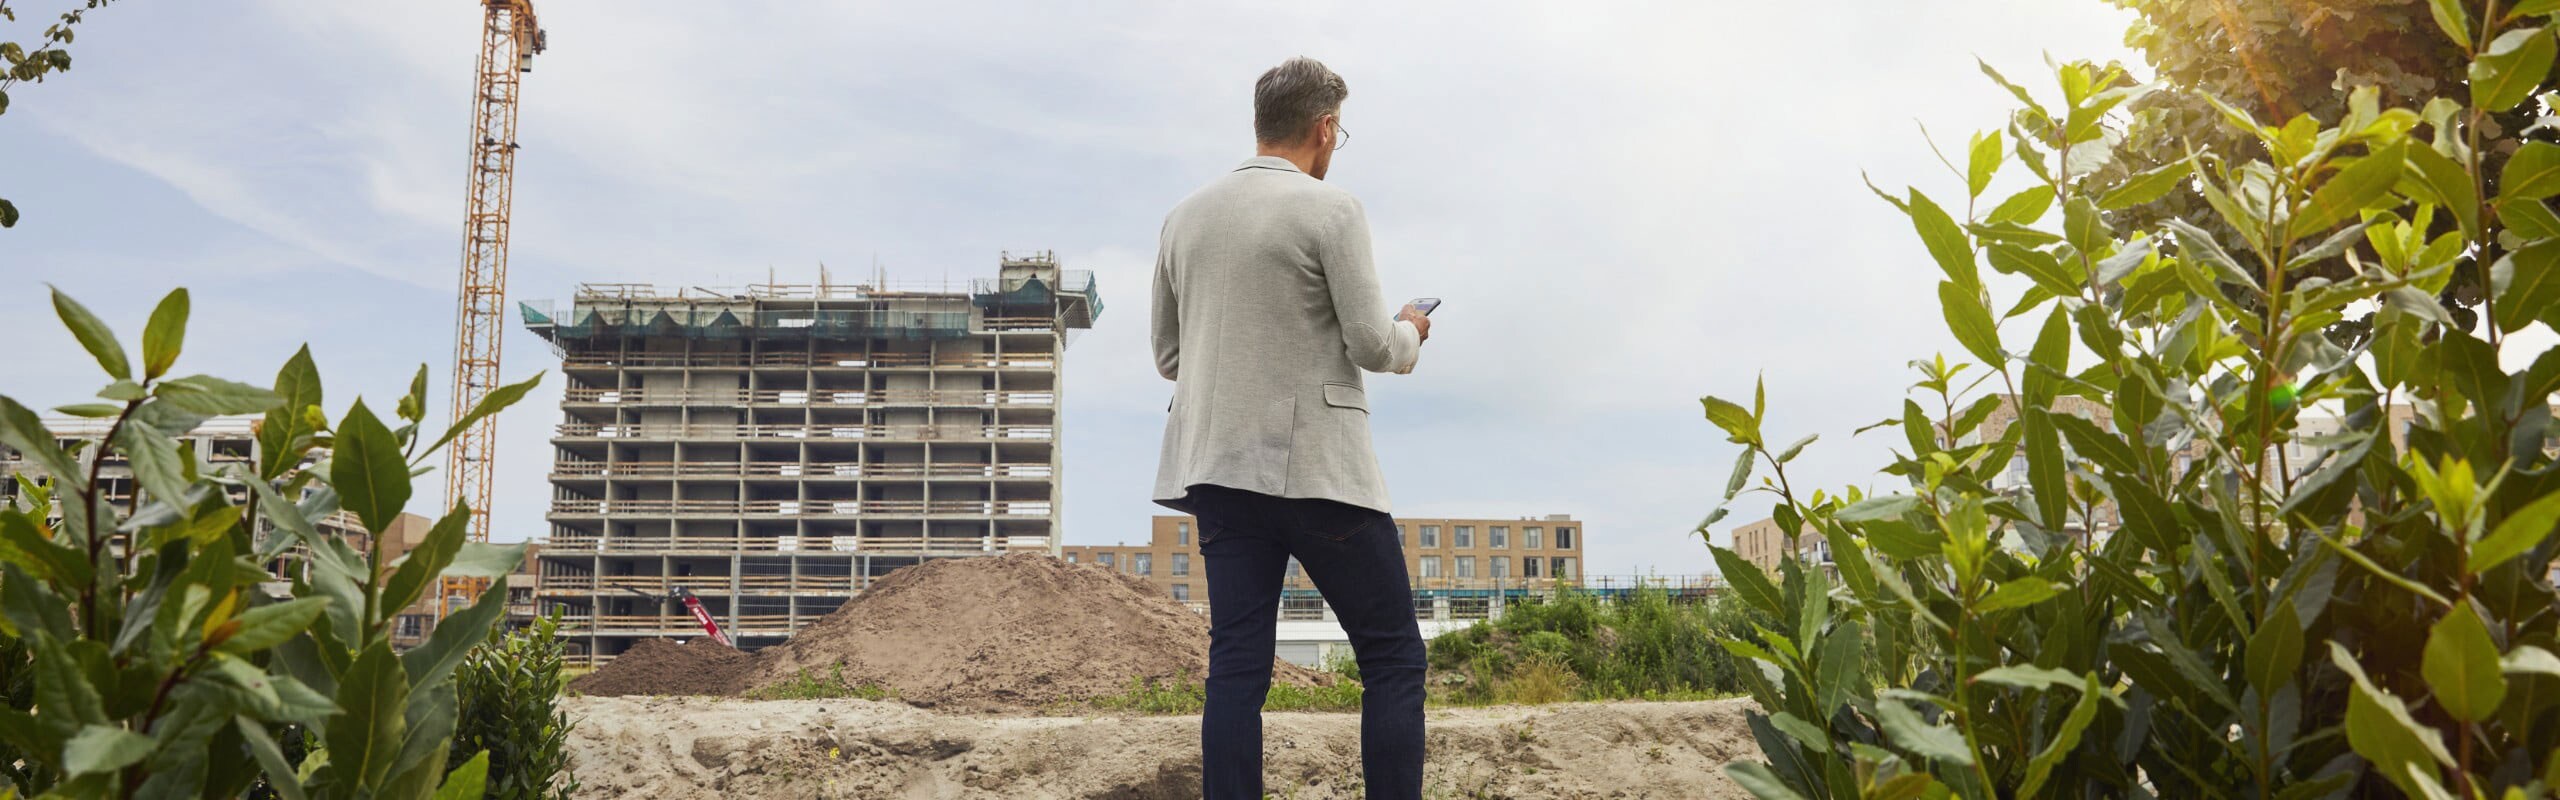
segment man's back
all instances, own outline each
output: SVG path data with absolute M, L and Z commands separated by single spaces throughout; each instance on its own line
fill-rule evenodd
M 1192 485 L 1211 484 L 1288 498 L 1323 498 L 1386 512 L 1391 508 L 1370 442 L 1361 370 L 1390 371 L 1409 367 L 1419 346 L 1413 327 L 1394 322 L 1378 290 L 1362 207 L 1348 193 L 1305 174 L 1285 159 L 1259 155 L 1187 198 L 1167 216 L 1157 265 L 1154 334 L 1159 371 L 1177 383 L 1154 499 L 1177 507 Z

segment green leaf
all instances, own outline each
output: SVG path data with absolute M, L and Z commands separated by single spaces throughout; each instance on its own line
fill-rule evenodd
M 2345 725 L 2351 748 L 2406 794 L 2419 793 L 2411 777 L 2413 769 L 2429 779 L 2435 776 L 2438 763 L 2449 768 L 2456 764 L 2436 730 L 2417 721 L 2400 699 L 2374 685 L 2344 646 L 2331 641 L 2332 662 L 2353 679 Z
M 2049 580 L 2036 577 L 2022 577 L 2002 583 L 1975 605 L 1975 612 L 1986 614 L 2034 605 L 2053 597 L 2059 591 Z
M 2496 205 L 2496 212 L 2509 231 L 2527 240 L 2560 238 L 2560 216 L 2556 214 L 2541 200 L 2518 198 L 2501 198 Z
M 2539 16 L 2560 13 L 2560 0 L 2522 0 L 2508 10 L 2505 19 L 2511 21 L 2528 16 Z
M 2004 151 L 2001 131 L 1995 129 L 1974 135 L 1971 142 L 1967 176 L 1970 196 L 1979 197 L 1986 188 L 2003 161 Z
M 305 410 L 319 406 L 323 399 L 321 382 L 306 344 L 280 369 L 276 377 L 274 391 L 283 401 L 267 411 L 257 432 L 260 477 L 273 480 L 295 465 L 312 446 L 310 438 L 316 432 L 306 418 Z
M 2505 112 L 2529 97 L 2548 75 L 2560 50 L 2545 28 L 2528 28 L 2505 32 L 2494 39 L 2486 50 L 2473 60 L 2469 69 L 2471 105 L 2481 110 L 2494 113 Z
M 2495 300 L 2498 328 L 2504 333 L 2514 334 L 2549 313 L 2555 304 L 2560 304 L 2560 240 L 2543 240 L 2511 252 L 2500 258 L 2491 266 L 2491 286 Z
M 475 754 L 468 762 L 450 772 L 433 796 L 433 800 L 476 800 L 484 796 L 489 763 L 489 752 L 484 749 Z
M 1746 446 L 1738 452 L 1736 460 L 1730 473 L 1724 495 L 1724 501 L 1729 502 L 1738 495 L 1747 483 L 1752 471 L 1754 455 L 1758 452 Z
M 177 443 L 167 435 L 137 422 L 130 422 L 115 433 L 116 449 L 126 456 L 137 480 L 150 499 L 178 505 L 183 502 L 185 490 L 189 482 L 185 477 L 186 465 L 178 450 Z
M 2456 719 L 2474 723 L 2489 718 L 2503 701 L 2507 687 L 2500 665 L 2500 656 L 2484 625 L 2467 603 L 2457 605 L 2432 627 L 2423 652 L 2422 673 L 2438 704 Z
M 1988 222 L 2027 225 L 2038 221 L 2050 208 L 2055 198 L 2053 186 L 2040 184 L 2014 194 L 1993 208 L 1986 217 Z
M 2501 170 L 2498 195 L 2501 203 L 2522 199 L 2537 200 L 2560 194 L 2560 145 L 2537 141 L 2528 141 L 2508 160 Z
M 1909 192 L 1910 217 L 1931 256 L 1954 283 L 1978 290 L 1981 284 L 1969 241 L 1965 233 L 1943 209 L 1915 189 Z
M 1932 725 L 1925 722 L 1919 713 L 1898 700 L 1881 700 L 1876 705 L 1875 715 L 1881 729 L 1893 744 L 1920 757 L 1967 767 L 1974 763 L 1974 755 L 1959 732 L 1944 723 Z
M 153 394 L 158 401 L 193 414 L 204 416 L 238 415 L 261 413 L 275 407 L 282 399 L 270 390 L 204 375 L 196 375 L 159 382 Z
M 6 199 L 0 199 L 0 228 L 12 228 L 21 219 L 21 213 L 15 205 Z M 0 93 L 0 108 L 5 108 L 5 93 Z
M 2084 278 L 2070 265 L 2065 265 L 2050 252 L 2028 248 L 2006 243 L 1995 243 L 1985 248 L 1986 259 L 1995 270 L 2004 274 L 2023 274 L 2033 280 L 2037 286 L 2059 296 L 2072 296 L 2082 291 Z
M 1738 760 L 1727 764 L 1724 769 L 1728 777 L 1758 800 L 1805 800 L 1804 796 L 1788 786 L 1785 782 L 1773 773 L 1765 763 L 1745 760 Z
M 399 565 L 385 584 L 380 604 L 382 608 L 391 609 L 405 608 L 415 602 L 452 562 L 467 538 L 471 514 L 466 504 L 457 502 L 454 508 L 435 523 L 428 533 Z
M 387 641 L 378 641 L 361 652 L 342 677 L 336 700 L 342 711 L 330 719 L 324 738 L 330 760 L 329 767 L 336 775 L 339 786 L 379 789 L 388 777 L 406 730 L 405 708 L 411 685 Z
M 93 419 L 113 418 L 123 413 L 124 407 L 120 405 L 103 403 L 87 403 L 85 404 L 74 404 L 55 407 L 54 411 L 67 415 Z
M 2518 647 L 2501 659 L 2501 671 L 2507 674 L 2537 674 L 2560 677 L 2560 657 L 2539 647 L 2527 645 Z
M 1784 615 L 1786 610 L 1778 590 L 1758 567 L 1728 549 L 1709 545 L 1721 576 L 1745 601 L 1771 615 Z
M 478 402 L 449 428 L 431 445 L 418 451 L 418 458 L 423 460 L 481 420 L 514 404 L 540 383 L 545 373 L 538 373 L 530 379 L 513 384 L 504 385 L 492 391 Z
M 284 800 L 305 800 L 300 781 L 291 764 L 286 761 L 281 750 L 266 729 L 264 724 L 248 716 L 235 716 L 234 725 L 248 746 L 254 758 L 267 778 L 266 783 Z
M 1990 308 L 1983 302 L 1978 289 L 1968 289 L 1953 282 L 1943 281 L 1937 286 L 1948 327 L 1960 344 L 1983 363 L 1996 369 L 2006 364 Z
M 1808 434 L 1792 444 L 1777 455 L 1776 460 L 1782 464 L 1790 462 L 1801 453 L 1805 447 L 1818 440 L 1819 434 Z
M 422 363 L 414 376 L 409 392 L 401 398 L 395 410 L 398 417 L 408 422 L 415 423 L 423 420 L 425 412 L 425 399 L 429 374 L 427 365 Z
M 2461 0 L 2429 0 L 2433 18 L 2447 38 L 2466 52 L 2470 51 L 2472 44 L 2471 24 Z
M 2289 229 L 2293 236 L 2300 237 L 2322 233 L 2343 221 L 2354 219 L 2361 210 L 2387 195 L 2405 172 L 2408 146 L 2403 142 L 2393 144 L 2371 153 L 2340 170 L 2321 185 L 2296 212 Z
M 217 651 L 244 656 L 251 655 L 273 647 L 309 628 L 325 609 L 328 599 L 323 597 L 306 597 L 280 603 L 273 603 L 253 608 L 237 617 L 237 630 L 218 644 Z
M 1974 676 L 1973 682 L 1995 684 L 2030 690 L 2049 690 L 2057 686 L 2078 688 L 2082 682 L 2082 677 L 2067 671 L 2030 665 L 2007 665 L 1986 670 Z
M 179 288 L 166 295 L 150 316 L 143 337 L 145 379 L 155 379 L 166 373 L 179 356 L 190 309 L 189 295 L 186 289 Z
M 2291 681 L 2300 662 L 2303 647 L 2302 628 L 2291 600 L 2276 602 L 2273 612 L 2262 619 L 2247 643 L 2245 666 L 2249 683 L 2258 690 L 2261 696 L 2270 696 Z
M 115 771 L 133 765 L 151 754 L 156 744 L 151 737 L 109 725 L 91 724 L 85 726 L 63 746 L 63 768 L 68 775 L 75 776 Z
M 2481 228 L 2479 197 L 2468 173 L 2460 163 L 2430 147 L 2416 147 L 2405 150 L 2408 161 L 2418 167 L 2419 179 L 2413 186 L 2427 194 L 2421 198 L 2455 214 L 2461 224 L 2464 241 L 2477 239 Z
M 1759 423 L 1748 411 L 1737 404 L 1713 396 L 1701 397 L 1706 417 L 1709 421 L 1728 434 L 1730 441 L 1756 447 L 1760 441 Z
M 32 559 L 10 559 L 58 585 L 76 589 L 89 586 L 93 577 L 94 565 L 78 550 L 47 538 L 41 533 L 36 522 L 23 513 L 0 504 L 0 543 Z
M 2092 673 L 2085 678 L 2080 698 L 2046 747 L 2031 760 L 2027 774 L 2016 797 L 2041 797 L 2040 791 L 2062 759 L 2074 751 L 2087 727 L 2094 720 L 2099 699 L 2107 695 L 2100 688 L 2096 675 Z
M 330 484 L 339 492 L 343 506 L 361 519 L 366 529 L 378 533 L 388 530 L 411 496 L 410 474 L 393 433 L 358 399 L 338 426 L 334 452 L 330 460 Z
M 1911 495 L 1896 495 L 1872 496 L 1859 501 L 1837 512 L 1834 518 L 1843 522 L 1862 522 L 1897 518 L 1917 507 L 1919 500 Z
M 2133 175 L 2121 185 L 2106 193 L 2097 203 L 2101 210 L 2118 210 L 2153 202 L 2165 196 L 2183 184 L 2193 169 L 2191 162 L 2182 160 Z
M 486 639 L 490 628 L 503 616 L 506 603 L 506 578 L 502 575 L 469 607 L 441 621 L 423 644 L 401 655 L 401 662 L 413 685 L 431 686 L 442 682 L 460 664 L 473 648 Z
M 52 301 L 58 316 L 73 335 L 111 377 L 121 380 L 130 380 L 132 375 L 126 354 L 104 322 L 82 305 L 55 288 L 52 292 Z
M 2493 531 L 2471 546 L 2466 570 L 2475 575 L 2485 572 L 2533 549 L 2560 529 L 2560 493 L 2553 493 L 2540 498 L 2502 520 Z

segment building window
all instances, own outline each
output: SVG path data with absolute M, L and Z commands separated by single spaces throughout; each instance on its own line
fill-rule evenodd
M 1152 558 L 1150 553 L 1137 553 L 1132 555 L 1132 566 L 1135 574 L 1143 576 L 1152 576 Z
M 1426 578 L 1435 578 L 1440 577 L 1441 558 L 1437 556 L 1425 556 L 1420 558 L 1420 576 Z
M 1067 553 L 1065 556 L 1065 560 L 1069 563 L 1079 563 L 1079 555 L 1075 553 Z
M 1532 579 L 1540 577 L 1540 566 L 1542 559 L 1535 557 L 1524 557 L 1521 562 L 1522 570 L 1522 577 Z
M 1510 558 L 1500 556 L 1490 557 L 1490 577 L 1497 579 L 1507 578 Z
M 1186 583 L 1179 584 L 1173 584 L 1171 588 L 1172 597 L 1179 602 L 1190 602 L 1190 586 Z
M 1551 560 L 1551 577 L 1558 580 L 1571 580 L 1573 576 L 1573 559 L 1565 557 L 1556 557 Z
M 1493 549 L 1509 549 L 1509 528 L 1502 526 L 1493 526 L 1488 529 L 1488 546 Z
M 1096 563 L 1101 566 L 1108 568 L 1115 567 L 1115 561 L 1114 554 L 1108 553 L 1102 553 L 1096 555 Z
M 1288 558 L 1286 565 L 1286 579 L 1293 581 L 1302 579 L 1303 573 L 1303 569 L 1301 564 L 1296 557 L 1293 556 Z
M 1473 526 L 1454 526 L 1454 547 L 1461 549 L 1474 548 Z
M 1574 528 L 1560 527 L 1555 530 L 1555 541 L 1556 549 L 1565 550 L 1574 549 Z
M 1409 549 L 1412 545 L 1410 538 L 1410 531 L 1406 526 L 1398 525 L 1398 544 L 1400 549 Z
M 1174 552 L 1171 556 L 1171 568 L 1173 576 L 1188 576 L 1190 572 L 1190 563 L 1188 554 Z
M 1524 549 L 1536 550 L 1542 548 L 1542 539 L 1543 529 L 1539 527 L 1527 527 L 1523 529 Z
M 1190 524 L 1187 522 L 1177 522 L 1177 540 L 1179 546 L 1190 546 Z
M 1475 558 L 1471 556 L 1458 556 L 1455 561 L 1456 572 L 1455 576 L 1461 578 L 1469 578 L 1474 577 Z
M 1419 546 L 1423 548 L 1434 548 L 1440 546 L 1440 527 L 1435 525 L 1422 525 L 1420 529 Z
M 398 636 L 405 638 L 415 638 L 423 635 L 423 620 L 421 616 L 415 615 L 402 615 L 398 618 Z

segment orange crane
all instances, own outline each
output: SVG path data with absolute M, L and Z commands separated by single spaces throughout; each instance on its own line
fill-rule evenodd
M 459 283 L 451 419 L 459 419 L 498 385 L 504 323 L 504 302 L 519 96 L 523 74 L 530 71 L 533 55 L 544 51 L 546 43 L 530 0 L 484 0 L 485 20 L 478 62 L 463 253 Z M 445 508 L 466 501 L 471 509 L 470 540 L 488 541 L 496 426 L 495 416 L 480 420 L 455 436 L 448 452 Z M 476 579 L 446 579 L 438 594 L 438 620 L 451 614 L 486 582 Z

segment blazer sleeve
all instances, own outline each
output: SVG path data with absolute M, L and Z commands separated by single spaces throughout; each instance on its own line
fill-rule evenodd
M 1151 339 L 1157 370 L 1165 380 L 1178 380 L 1180 340 L 1180 320 L 1177 294 L 1174 287 L 1171 267 L 1170 218 L 1160 235 L 1159 251 L 1154 271 L 1151 310 Z
M 1412 323 L 1394 319 L 1396 311 L 1383 300 L 1372 260 L 1370 237 L 1364 211 L 1356 199 L 1347 198 L 1318 250 L 1332 304 L 1341 328 L 1345 347 L 1354 365 L 1372 372 L 1401 372 L 1413 367 L 1421 344 L 1418 330 Z

